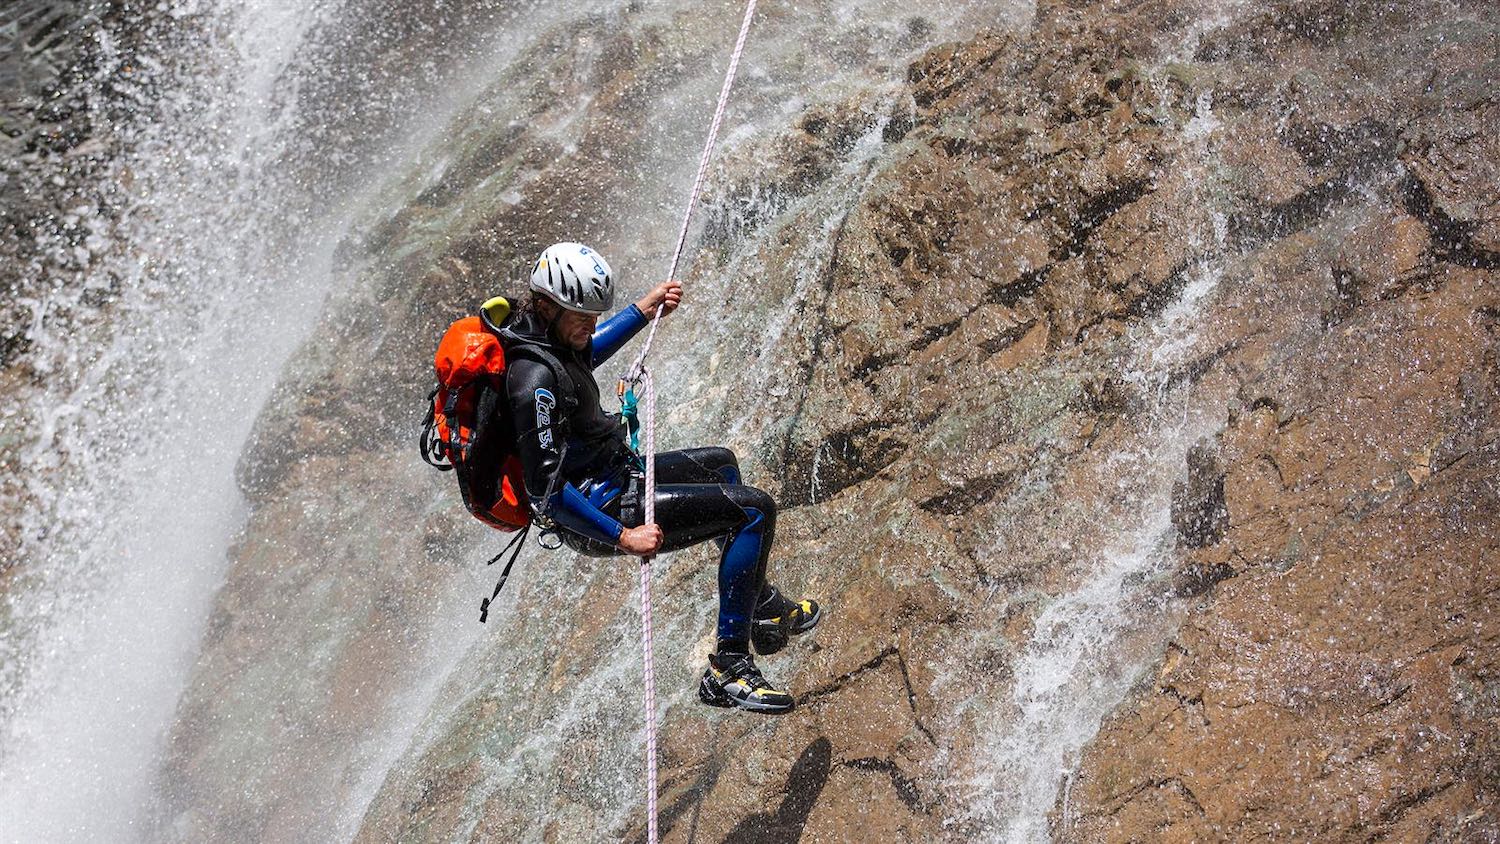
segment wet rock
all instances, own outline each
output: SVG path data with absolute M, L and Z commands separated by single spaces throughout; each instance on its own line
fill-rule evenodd
M 1496 288 L 1470 271 L 1432 262 L 1439 245 L 1415 228 L 1413 218 L 1395 215 L 1370 222 L 1387 249 L 1345 242 L 1339 261 L 1363 254 L 1378 266 L 1433 267 L 1421 299 L 1360 298 L 1342 323 L 1324 333 L 1304 334 L 1282 360 L 1286 368 L 1244 385 L 1244 404 L 1218 439 L 1228 517 L 1217 543 L 1190 554 L 1176 576 L 1179 593 L 1202 600 L 1164 657 L 1158 682 L 1133 696 L 1105 724 L 1087 751 L 1057 832 L 1065 840 L 1134 840 L 1164 829 L 1185 839 L 1234 840 L 1274 833 L 1326 840 L 1363 840 L 1370 836 L 1487 841 L 1500 823 L 1485 807 L 1494 791 L 1478 757 L 1496 742 L 1494 727 L 1474 708 L 1450 705 L 1472 694 L 1465 672 L 1500 633 L 1500 619 L 1484 596 L 1494 585 L 1495 523 L 1475 480 L 1495 470 L 1495 451 L 1473 432 L 1496 425 L 1482 374 L 1494 372 L 1494 336 L 1475 314 L 1492 305 Z M 1417 371 L 1401 364 L 1416 359 L 1446 361 Z M 1315 807 L 1305 811 L 1292 795 L 1316 795 Z M 1439 460 L 1434 444 L 1462 441 Z M 1366 272 L 1369 279 L 1400 276 L 1383 268 Z
M 1228 562 L 1210 562 L 1202 560 L 1192 560 L 1179 568 L 1173 579 L 1173 591 L 1176 596 L 1185 598 L 1203 595 L 1219 583 L 1235 576 L 1238 572 Z
M 775 136 L 768 143 L 737 151 L 729 157 L 731 170 L 734 162 L 774 160 L 782 163 L 771 178 L 757 171 L 735 184 L 719 187 L 705 200 L 703 246 L 723 248 L 775 218 L 792 203 L 818 189 L 848 163 L 858 143 L 872 133 L 879 132 L 884 142 L 893 143 L 910 131 L 912 118 L 899 102 L 889 106 L 869 94 L 858 94 L 846 101 L 813 104 L 795 120 L 796 130 Z
M 1212 443 L 1200 442 L 1190 449 L 1187 456 L 1187 478 L 1173 485 L 1172 520 L 1178 534 L 1179 542 L 1187 548 L 1201 548 L 1218 542 L 1226 530 L 1228 519 L 1224 495 L 1225 473 L 1220 469 L 1218 456 Z
M 1364 304 L 1401 295 L 1414 284 L 1420 284 L 1431 275 L 1431 241 L 1428 228 L 1415 218 L 1404 215 L 1392 215 L 1369 221 L 1353 232 L 1346 242 L 1345 249 L 1332 268 L 1337 295 L 1343 312 Z
M 1439 243 L 1438 256 L 1463 264 L 1494 267 L 1500 242 L 1500 208 L 1493 191 L 1482 187 L 1500 178 L 1500 143 L 1493 129 L 1500 124 L 1500 110 L 1492 96 L 1493 79 L 1500 68 L 1495 52 L 1479 46 L 1494 35 L 1489 21 L 1476 21 L 1475 27 L 1443 26 L 1443 45 L 1432 52 L 1434 84 L 1417 97 L 1419 119 L 1407 130 L 1401 161 L 1413 176 L 1406 204 L 1409 211 L 1432 227 L 1434 239 Z

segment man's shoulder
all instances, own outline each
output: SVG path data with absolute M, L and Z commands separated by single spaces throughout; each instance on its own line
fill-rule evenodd
M 547 377 L 555 381 L 555 371 L 556 367 L 539 355 L 529 352 L 522 352 L 507 350 L 506 359 L 506 370 L 508 377 L 518 378 Z
M 513 387 L 529 385 L 536 386 L 561 387 L 565 389 L 573 389 L 574 378 L 567 371 L 566 361 L 551 350 L 529 344 L 506 348 L 507 382 Z

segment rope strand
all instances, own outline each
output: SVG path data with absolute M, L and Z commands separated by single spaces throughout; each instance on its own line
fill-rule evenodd
M 757 0 L 748 0 L 747 6 L 709 129 L 674 249 L 666 280 L 675 278 L 685 244 L 693 211 L 701 194 L 712 152 L 722 121 L 729 95 L 752 22 Z M 634 383 L 644 369 L 646 359 L 652 346 L 663 307 L 660 303 L 654 313 L 645 343 L 629 370 L 625 380 Z
M 644 711 L 646 728 L 648 844 L 658 844 L 658 816 L 657 745 L 652 632 L 651 566 L 655 555 L 647 555 L 640 558 L 643 663 L 644 673 Z M 685 245 L 694 208 L 699 200 L 712 152 L 751 25 L 757 0 L 748 0 L 742 24 L 731 56 L 685 211 L 666 279 L 675 278 Z M 642 456 L 645 463 L 644 524 L 655 524 L 655 442 L 654 438 L 655 394 L 653 381 L 645 365 L 663 310 L 664 304 L 657 304 L 644 345 L 623 380 L 628 383 L 641 383 L 644 390 L 644 451 Z
M 654 554 L 641 557 L 639 569 L 641 585 L 642 628 L 646 730 L 648 826 L 648 841 L 654 844 L 658 841 L 657 821 L 657 747 L 652 633 L 651 570 Z M 650 421 L 654 416 L 655 404 L 654 388 L 650 374 L 643 369 L 641 377 L 645 394 L 644 403 L 647 420 L 644 441 L 647 456 L 645 485 L 644 524 L 653 524 L 655 520 L 654 492 L 655 482 L 654 451 L 654 431 Z

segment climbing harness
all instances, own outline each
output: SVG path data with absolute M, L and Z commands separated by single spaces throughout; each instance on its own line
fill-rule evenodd
M 644 709 L 646 733 L 648 844 L 658 843 L 657 804 L 657 747 L 651 609 L 651 566 L 655 555 L 647 555 L 640 558 L 642 636 L 644 679 Z M 642 350 L 620 382 L 622 401 L 628 390 L 633 400 L 637 394 L 635 388 L 640 387 L 644 421 L 636 423 L 644 432 L 644 449 L 640 452 L 645 468 L 645 483 L 641 494 L 644 501 L 644 524 L 655 523 L 655 444 L 654 439 L 655 393 L 651 375 L 645 365 L 665 304 L 658 304 Z M 670 280 L 675 277 L 685 244 L 693 211 L 701 193 L 709 162 L 754 14 L 757 0 L 748 0 L 739 34 L 735 43 L 702 153 L 666 278 Z M 631 412 L 636 411 L 632 400 Z M 632 445 L 636 441 L 632 431 Z

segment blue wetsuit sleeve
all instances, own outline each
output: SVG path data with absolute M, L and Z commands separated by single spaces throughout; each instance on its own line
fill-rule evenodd
M 615 545 L 624 529 L 623 525 L 596 507 L 571 483 L 564 483 L 561 490 L 553 495 L 544 508 L 545 514 L 560 526 L 587 538 L 609 545 Z
M 585 537 L 613 546 L 623 529 L 622 525 L 597 508 L 575 487 L 562 476 L 564 429 L 562 423 L 565 410 L 558 395 L 559 385 L 548 366 L 522 357 L 511 362 L 507 371 L 506 386 L 514 430 L 518 431 L 517 450 L 522 464 L 527 494 L 534 511 L 551 519 L 560 526 Z
M 590 358 L 591 367 L 597 367 L 609 359 L 646 325 L 650 321 L 635 304 L 631 305 L 599 325 L 591 339 Z

